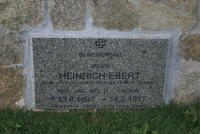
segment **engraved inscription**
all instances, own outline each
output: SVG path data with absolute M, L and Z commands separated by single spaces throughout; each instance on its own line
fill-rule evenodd
M 126 39 L 82 38 L 67 38 L 63 39 L 55 38 L 32 38 L 33 48 L 34 73 L 35 79 L 35 103 L 37 109 L 101 109 L 105 108 L 118 109 L 139 109 L 148 106 L 157 105 L 163 103 L 163 94 L 169 42 L 167 39 Z

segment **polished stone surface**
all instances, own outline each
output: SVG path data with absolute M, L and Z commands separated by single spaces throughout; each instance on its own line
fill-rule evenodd
M 32 39 L 35 82 L 35 95 L 36 109 L 93 109 L 95 108 L 100 109 L 104 108 L 119 109 L 135 109 L 142 108 L 146 106 L 154 106 L 163 103 L 165 75 L 166 69 L 169 41 L 166 39 L 119 39 L 115 38 L 109 39 L 85 38 L 67 38 L 63 39 L 55 38 L 34 38 Z

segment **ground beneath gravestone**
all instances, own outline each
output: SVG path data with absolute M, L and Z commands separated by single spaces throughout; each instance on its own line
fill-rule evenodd
M 0 111 L 0 134 L 24 134 L 22 133 L 31 134 L 69 134 L 200 134 L 200 103 L 197 103 L 190 106 L 178 106 L 174 105 L 166 106 L 162 106 L 157 108 L 141 110 L 127 111 L 117 111 L 103 110 L 95 112 L 82 111 L 64 112 L 50 112 L 52 111 L 37 112 L 21 110 L 4 110 Z

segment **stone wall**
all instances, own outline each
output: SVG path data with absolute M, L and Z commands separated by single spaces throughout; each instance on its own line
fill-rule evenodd
M 44 21 L 43 11 L 43 7 L 44 1 L 42 0 L 28 0 L 30 1 L 24 0 L 0 0 L 0 79 L 0 108 L 17 108 L 16 103 L 23 98 L 24 81 L 23 68 L 23 40 L 19 38 L 20 33 L 30 27 L 36 26 Z
M 93 21 L 92 23 L 94 27 L 106 30 L 116 30 L 129 32 L 135 29 L 139 29 L 147 31 L 157 31 L 174 29 L 177 30 L 181 30 L 182 34 L 179 41 L 177 53 L 178 53 L 176 71 L 176 86 L 173 99 L 174 102 L 187 104 L 195 101 L 200 98 L 200 20 L 200 0 L 27 0 L 0 0 L 0 79 L 0 108 L 16 108 L 19 104 L 23 107 L 23 100 L 25 85 L 25 79 L 26 71 L 23 71 L 25 66 L 24 61 L 24 48 L 26 44 L 23 39 L 24 35 L 31 30 L 44 28 L 46 25 L 50 25 L 53 30 L 60 30 L 64 31 L 73 30 L 82 30 L 86 28 L 87 17 L 89 12 L 91 14 Z M 91 4 L 89 6 L 85 4 Z

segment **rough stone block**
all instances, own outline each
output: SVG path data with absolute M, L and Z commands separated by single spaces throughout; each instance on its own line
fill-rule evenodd
M 174 10 L 178 11 L 183 14 L 185 14 L 185 13 L 189 15 L 189 14 L 191 15 L 196 9 L 198 4 L 196 3 L 199 1 L 195 0 L 149 0 L 157 3 L 163 4 L 168 6 Z
M 177 71 L 177 78 L 175 91 L 174 102 L 184 104 L 188 104 L 192 103 L 196 101 L 200 101 L 200 62 L 199 64 L 200 58 L 200 35 L 191 35 L 187 36 L 183 36 L 180 41 L 180 46 L 182 49 L 180 56 L 182 59 Z
M 1 25 L 7 29 L 11 30 L 12 31 L 18 31 L 28 26 L 34 26 L 42 22 L 43 20 L 43 9 L 42 4 L 44 0 L 0 0 L 0 25 Z
M 20 100 L 22 98 L 23 94 L 23 85 L 24 79 L 22 73 L 22 69 L 18 67 L 12 67 L 0 65 L 0 99 L 0 109 L 5 108 L 16 108 L 16 102 Z
M 192 36 L 188 36 L 184 38 L 181 42 L 182 42 L 181 45 L 182 48 L 184 52 L 184 58 L 187 60 L 191 60 L 189 59 L 196 61 L 200 61 L 200 35 L 190 35 Z
M 138 20 L 139 22 L 140 15 L 138 14 L 138 10 L 131 4 L 129 3 L 125 0 L 93 0 L 94 2 L 94 6 L 93 19 L 94 19 L 93 23 L 95 26 L 104 27 L 107 29 L 113 29 L 126 30 L 130 30 L 138 27 L 139 25 Z
M 141 17 L 139 23 L 140 23 L 140 27 L 145 30 L 161 30 L 172 29 L 181 28 L 181 30 L 185 32 L 191 29 L 196 23 L 196 18 L 193 16 L 187 15 L 183 15 L 180 13 L 166 6 L 161 6 L 163 5 L 152 3 L 148 3 L 147 1 L 147 3 L 143 5 L 143 7 L 141 11 Z
M 173 101 L 176 103 L 185 104 L 189 104 L 200 100 L 200 72 L 196 71 L 187 70 L 185 73 L 184 71 L 181 79 L 178 83 L 179 83 L 179 85 L 175 90 L 175 95 Z
M 93 23 L 95 26 L 104 27 L 108 29 L 131 30 L 135 28 L 141 28 L 144 30 L 161 30 L 181 28 L 181 30 L 185 32 L 186 31 L 190 30 L 197 22 L 196 17 L 191 14 L 195 11 L 196 7 L 195 3 L 197 3 L 197 1 L 195 0 L 188 2 L 181 1 L 181 3 L 173 1 L 166 1 L 144 0 L 139 1 L 137 0 L 109 0 L 111 1 L 105 0 L 93 0 L 94 2 L 94 7 L 95 9 L 93 13 L 94 22 Z
M 52 22 L 53 26 L 55 29 L 66 30 L 79 30 L 84 28 L 84 24 L 85 10 L 85 0 L 52 0 L 48 2 L 50 3 L 49 4 L 50 10 L 49 8 L 50 14 L 50 15 Z
M 10 32 L 8 30 L 2 29 L 0 27 L 0 65 L 7 65 L 18 64 L 22 62 L 22 53 L 23 49 L 21 44 L 22 42 L 16 37 L 16 33 Z

